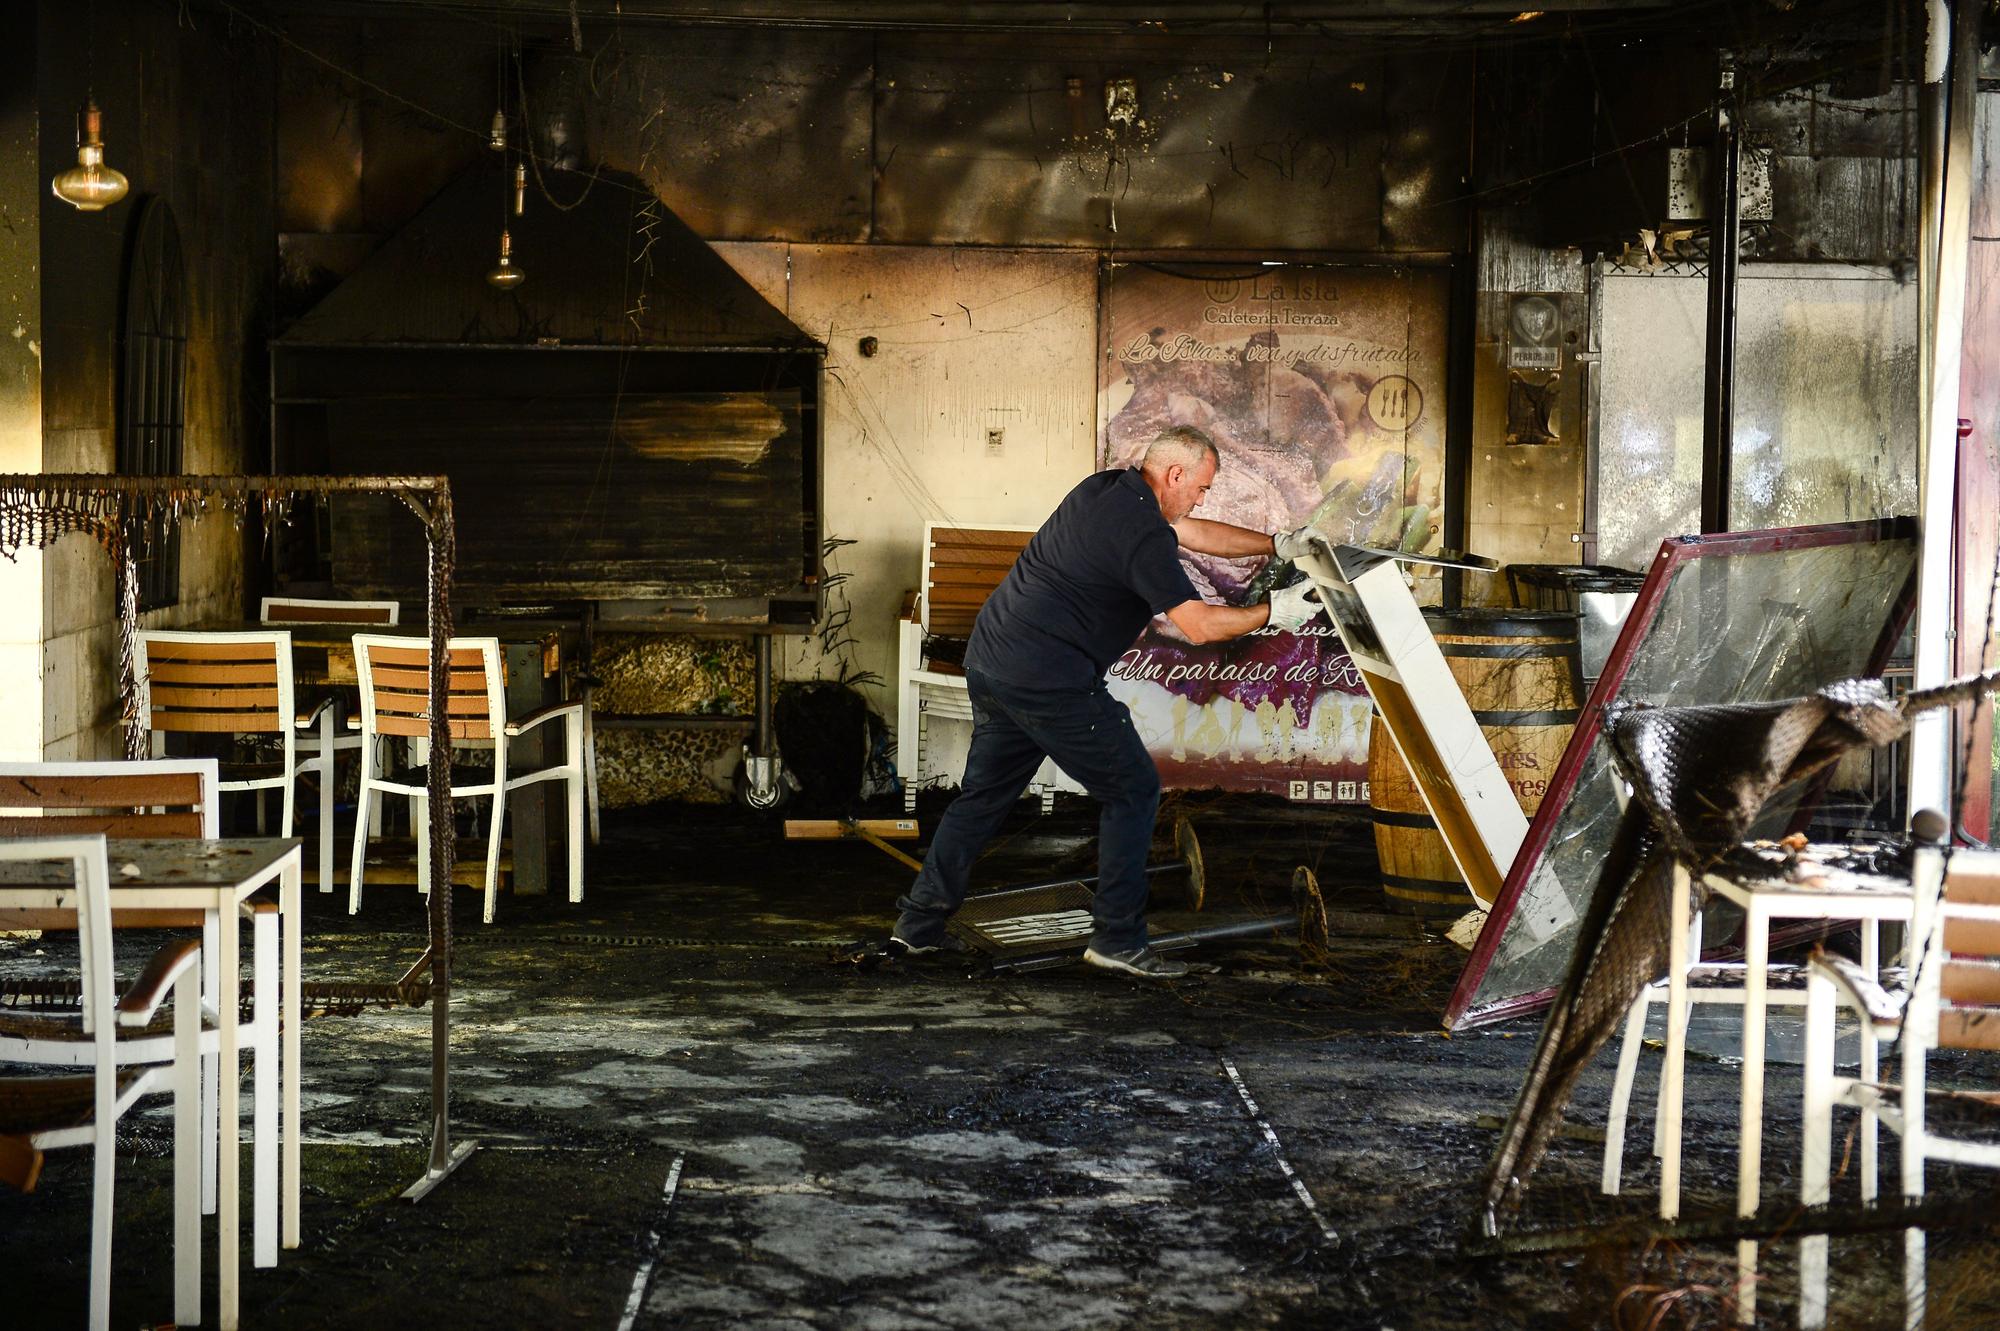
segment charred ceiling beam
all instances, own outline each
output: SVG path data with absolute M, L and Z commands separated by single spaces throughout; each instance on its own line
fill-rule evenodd
M 1109 2 L 1069 3 L 1064 0 L 867 0 L 437 0 L 231 0 L 236 4 L 273 11 L 318 14 L 408 14 L 458 11 L 478 21 L 529 22 L 567 29 L 603 20 L 701 25 L 923 31 L 992 31 L 1111 35 L 1118 34 L 1276 37 L 1345 34 L 1416 37 L 1486 28 L 1497 30 L 1539 18 L 1561 22 L 1561 16 L 1661 15 L 1689 8 L 1662 0 L 1542 0 L 1531 8 L 1521 0 L 1298 0 L 1294 3 L 1251 3 L 1210 0 L 1158 0 L 1146 6 Z M 1725 0 L 1701 8 L 1728 8 Z

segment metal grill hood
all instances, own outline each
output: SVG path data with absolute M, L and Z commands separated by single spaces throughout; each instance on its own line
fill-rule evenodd
M 496 158 L 466 170 L 279 339 L 280 345 L 597 346 L 641 345 L 699 350 L 819 350 L 821 346 L 778 311 L 686 225 L 637 177 L 603 168 L 595 173 L 545 170 L 548 191 L 565 203 L 583 197 L 570 211 L 557 209 L 530 178 L 524 216 L 512 216 L 510 170 Z M 495 290 L 483 278 L 496 261 L 503 220 L 513 237 L 513 257 L 527 279 L 512 291 Z

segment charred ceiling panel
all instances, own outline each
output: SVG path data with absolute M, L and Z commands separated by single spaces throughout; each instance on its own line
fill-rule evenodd
M 1382 175 L 1385 152 L 1383 60 L 1270 51 L 1266 44 L 1211 43 L 1164 54 L 1160 47 L 1101 40 L 1069 43 L 963 38 L 883 40 L 879 54 L 875 163 L 877 180 L 875 240 L 911 244 L 973 243 L 1371 251 L 1382 247 Z
M 461 27 L 382 25 L 371 22 L 363 26 L 364 72 L 372 81 L 393 89 L 408 89 L 421 111 L 403 101 L 371 96 L 361 102 L 366 151 L 361 184 L 366 229 L 384 234 L 403 224 L 449 179 L 486 150 L 482 140 L 463 126 L 482 126 L 490 115 L 460 109 L 491 106 L 497 91 L 492 48 L 475 32 L 470 42 Z
M 354 232 L 364 229 L 361 195 L 364 146 L 362 104 L 355 85 L 321 65 L 294 55 L 282 62 L 284 77 L 278 80 L 277 132 L 278 140 L 277 206 L 279 232 L 322 234 Z M 359 25 L 339 22 L 301 23 L 299 39 L 346 68 L 359 69 L 364 59 Z
M 631 39 L 594 59 L 547 51 L 530 55 L 530 69 L 540 75 L 530 87 L 530 116 L 541 117 L 535 89 L 551 81 L 551 68 L 584 69 L 590 91 L 588 132 L 596 158 L 641 177 L 699 234 L 717 238 L 857 242 L 868 240 L 872 40 L 865 35 L 746 30 L 693 30 Z
M 1381 207 L 1383 248 L 1398 252 L 1463 250 L 1467 242 L 1466 217 L 1470 154 L 1474 57 L 1468 52 L 1455 52 L 1428 61 L 1394 60 L 1385 68 L 1385 134 Z

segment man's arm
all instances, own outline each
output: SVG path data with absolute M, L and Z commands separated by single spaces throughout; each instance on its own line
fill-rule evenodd
M 1171 608 L 1166 612 L 1169 619 L 1191 643 L 1202 644 L 1225 641 L 1265 627 L 1270 613 L 1269 601 L 1241 607 L 1210 603 L 1194 598 Z M 1232 530 L 1224 524 L 1204 524 Z
M 1189 516 L 1173 524 L 1178 543 L 1181 547 L 1197 553 L 1226 558 L 1237 558 L 1270 556 L 1275 552 L 1271 535 L 1226 523 Z

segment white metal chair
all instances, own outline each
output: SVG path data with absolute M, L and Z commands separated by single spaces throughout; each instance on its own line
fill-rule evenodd
M 2000 1050 L 2000 852 L 1944 851 L 1928 847 L 1917 852 L 1909 939 L 1914 962 L 1907 985 L 1888 988 L 1843 959 L 1816 954 L 1809 963 L 1805 1070 L 1802 1202 L 1822 1206 L 1830 1197 L 1831 1121 L 1835 1105 L 1855 1108 L 1900 1134 L 1901 1192 L 1907 1205 L 1916 1205 L 1924 1197 L 1929 1160 L 2000 1170 L 2000 1094 L 1933 1092 L 1927 1085 L 1928 1056 L 1938 1048 Z M 1835 1008 L 1843 998 L 1860 1011 L 1864 1028 L 1877 1039 L 1900 1039 L 1901 1084 L 1881 1085 L 1866 1070 L 1856 1078 L 1838 1075 L 1834 1062 Z M 1823 1233 L 1800 1240 L 1801 1327 L 1824 1327 L 1827 1313 L 1827 1238 Z M 1906 1326 L 1914 1331 L 1925 1324 L 1927 1295 L 1925 1235 L 1919 1227 L 1904 1231 Z M 1983 1136 L 1940 1128 L 1931 1111 L 1933 1103 L 1956 1110 L 1954 1127 L 1984 1129 Z M 1873 1170 L 1864 1162 L 1860 1181 L 1864 1201 L 1875 1197 Z
M 106 843 L 102 835 L 14 841 L 0 845 L 0 866 L 67 865 L 54 882 L 73 885 L 74 924 L 79 933 L 80 1019 L 0 1012 L 0 1060 L 18 1061 L 23 1052 L 60 1044 L 75 1050 L 74 1064 L 90 1068 L 88 1076 L 0 1078 L 0 1145 L 12 1144 L 21 1167 L 16 1180 L 32 1188 L 42 1151 L 86 1144 L 93 1148 L 93 1199 L 90 1259 L 89 1325 L 102 1331 L 110 1325 L 110 1275 L 117 1122 L 146 1092 L 171 1089 L 175 1098 L 174 1166 L 175 1320 L 186 1326 L 200 1323 L 201 1249 L 197 1173 L 198 1043 L 201 1009 L 196 990 L 201 949 L 194 939 L 161 948 L 123 997 L 114 997 L 114 949 Z M 172 1059 L 134 1066 L 121 1057 L 121 1046 L 133 1035 L 170 1042 Z M 162 1024 L 157 1011 L 171 993 L 172 1022 Z
M 218 763 L 214 758 L 0 765 L 0 840 L 56 834 L 88 834 L 146 838 L 219 837 Z M 250 903 L 255 961 L 252 1020 L 239 1024 L 241 1047 L 254 1054 L 254 1259 L 256 1266 L 275 1266 L 278 1249 L 277 1133 L 278 1067 L 277 911 L 274 902 Z M 217 1210 L 217 1152 L 220 1063 L 216 996 L 220 989 L 216 920 L 204 913 L 118 908 L 112 913 L 115 928 L 201 928 L 203 1023 L 201 1034 L 201 1204 L 204 1215 Z M 175 1053 L 165 1032 L 121 1037 L 117 1052 L 121 1064 L 142 1065 L 171 1061 Z M 12 926 L 67 930 L 74 925 L 65 913 L 14 912 Z M 74 1044 L 53 1046 L 29 1062 L 74 1063 L 81 1052 Z M 0 993 L 13 986 L 0 981 Z
M 1652 1006 L 1667 1006 L 1671 978 L 1664 975 L 1648 985 L 1628 1010 L 1610 1104 L 1601 1174 L 1601 1192 L 1615 1196 L 1621 1192 L 1623 1150 L 1631 1100 L 1648 1017 Z M 1678 1021 L 1669 1021 L 1668 1040 L 1683 1042 L 1694 1004 L 1716 1004 L 1741 1008 L 1747 999 L 1744 962 L 1694 962 L 1687 967 L 1686 1008 Z M 1775 964 L 1766 967 L 1765 1003 L 1774 1006 L 1804 1006 L 1806 999 L 1803 966 Z M 1655 1156 L 1664 1158 L 1670 1148 L 1678 1149 L 1677 1133 L 1671 1132 L 1659 1107 L 1674 1097 L 1667 1081 L 1666 1066 L 1674 1062 L 1666 1059 L 1657 1095 L 1652 1148 Z M 1702 919 L 1699 912 L 1692 912 L 1687 932 L 1689 959 L 1702 956 Z
M 276 736 L 280 756 L 274 761 L 221 764 L 221 791 L 281 791 L 280 836 L 293 836 L 296 781 L 301 774 L 316 773 L 319 787 L 319 891 L 333 889 L 335 711 L 329 698 L 300 712 L 296 702 L 291 639 L 289 631 L 209 632 L 151 630 L 135 634 L 135 667 L 140 712 L 153 735 L 155 755 L 159 757 L 167 733 Z M 307 734 L 312 738 L 310 751 L 300 743 Z
M 553 704 L 511 721 L 506 714 L 504 659 L 498 638 L 454 638 L 449 645 L 446 706 L 453 745 L 492 749 L 492 768 L 451 767 L 451 796 L 490 797 L 493 801 L 488 833 L 483 920 L 495 918 L 500 850 L 508 793 L 535 783 L 562 780 L 566 792 L 569 900 L 582 901 L 585 785 L 583 704 L 574 701 Z M 426 766 L 438 756 L 423 752 L 431 728 L 428 710 L 429 644 L 403 637 L 356 635 L 354 650 L 361 695 L 362 769 L 350 879 L 350 913 L 360 911 L 371 804 L 385 792 L 409 797 L 416 836 L 420 887 L 430 890 Z M 511 773 L 510 742 L 551 719 L 563 722 L 565 758 L 561 763 L 518 774 Z M 376 738 L 388 736 L 410 739 L 423 761 L 406 770 L 381 775 L 375 770 Z

